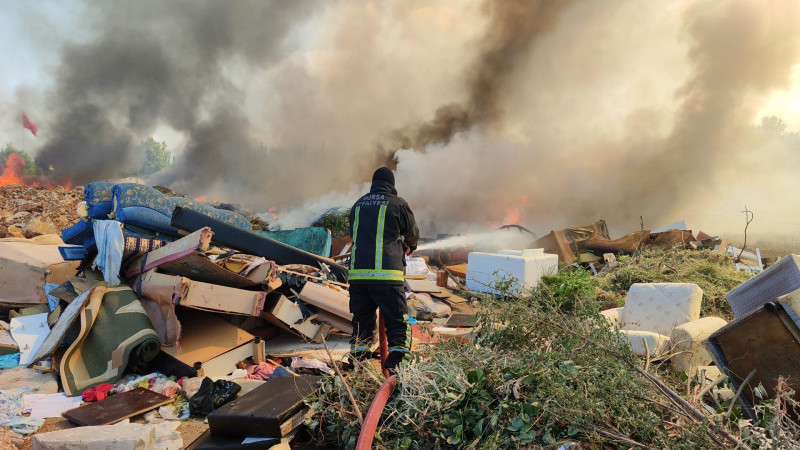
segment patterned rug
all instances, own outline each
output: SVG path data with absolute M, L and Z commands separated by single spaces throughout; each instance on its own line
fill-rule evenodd
M 67 350 L 60 363 L 60 375 L 64 392 L 69 396 L 80 395 L 84 390 L 102 383 L 114 382 L 124 374 L 131 352 L 135 352 L 145 361 L 151 360 L 159 352 L 160 342 L 143 307 L 133 291 L 127 286 L 107 287 L 103 282 L 93 288 L 88 301 L 80 313 L 80 335 Z

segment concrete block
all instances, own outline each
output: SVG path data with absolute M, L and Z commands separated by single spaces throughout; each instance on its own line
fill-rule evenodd
M 92 426 L 81 427 L 36 434 L 33 438 L 33 450 L 145 450 L 155 449 L 156 434 L 154 426 L 139 424 L 120 424 L 118 425 Z

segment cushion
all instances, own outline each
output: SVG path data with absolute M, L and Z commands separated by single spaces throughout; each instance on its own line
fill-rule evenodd
M 711 356 L 703 342 L 709 336 L 716 331 L 726 325 L 727 322 L 723 319 L 718 317 L 707 317 L 676 326 L 671 333 L 670 340 L 673 347 L 671 352 L 677 354 L 670 359 L 674 367 L 678 370 L 693 376 L 693 369 L 699 366 L 704 366 L 710 364 L 713 360 Z
M 699 318 L 703 292 L 701 288 L 695 284 L 689 283 L 635 283 L 629 289 L 622 314 L 623 328 L 629 330 L 649 331 L 668 336 L 672 330 L 676 326 Z
M 669 339 L 667 336 L 656 333 L 646 331 L 630 330 L 621 330 L 620 332 L 627 338 L 633 352 L 637 356 L 646 356 L 649 348 L 650 356 L 652 357 L 661 355 L 668 347 Z

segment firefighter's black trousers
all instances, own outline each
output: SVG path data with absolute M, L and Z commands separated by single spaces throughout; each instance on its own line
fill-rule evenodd
M 385 363 L 386 369 L 394 369 L 410 351 L 411 341 L 411 330 L 408 324 L 407 307 L 403 285 L 378 283 L 370 284 L 351 284 L 349 288 L 350 298 L 350 310 L 353 315 L 353 334 L 351 340 L 351 351 L 357 358 L 361 355 L 368 353 L 371 345 L 376 325 L 376 309 L 380 309 L 384 319 L 389 350 L 389 355 Z

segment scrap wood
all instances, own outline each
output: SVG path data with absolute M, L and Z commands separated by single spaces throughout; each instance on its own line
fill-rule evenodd
M 158 407 L 172 402 L 171 398 L 142 387 L 108 397 L 103 400 L 92 403 L 64 412 L 63 416 L 75 424 L 82 426 L 105 425 L 113 424 L 127 418 L 132 417 Z
M 84 306 L 87 302 L 91 294 L 92 290 L 86 290 L 72 301 L 62 313 L 36 353 L 31 359 L 28 367 L 32 367 L 44 359 L 52 355 L 63 340 L 72 325 L 78 318 Z
M 338 286 L 345 288 L 349 288 L 349 284 L 326 279 L 327 278 L 320 277 L 299 272 L 279 267 L 277 269 L 278 273 L 279 272 L 285 273 L 302 277 L 312 280 L 321 281 Z
M 173 212 L 171 226 L 188 231 L 195 231 L 209 225 L 214 231 L 213 240 L 221 245 L 248 253 L 268 258 L 281 265 L 293 263 L 300 263 L 312 265 L 323 263 L 328 265 L 335 276 L 337 280 L 346 281 L 348 277 L 348 271 L 346 267 L 335 262 L 331 258 L 322 257 L 257 234 L 226 223 L 196 211 L 176 206 Z

